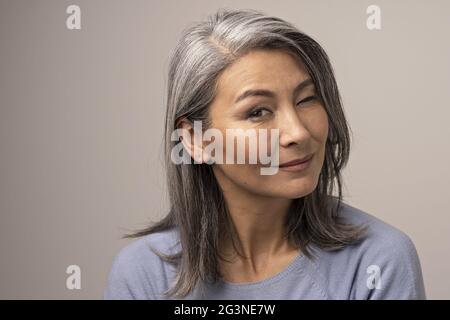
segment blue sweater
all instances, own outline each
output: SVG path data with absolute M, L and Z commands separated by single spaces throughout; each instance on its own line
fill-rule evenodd
M 230 283 L 221 279 L 218 283 L 198 286 L 186 299 L 357 299 L 426 299 L 421 267 L 416 249 L 410 238 L 401 231 L 373 216 L 342 202 L 340 213 L 349 222 L 355 224 L 367 223 L 369 227 L 368 234 L 364 240 L 355 245 L 348 246 L 338 251 L 325 251 L 313 246 L 312 251 L 316 258 L 311 260 L 301 253 L 281 272 L 265 280 L 249 283 Z M 176 229 L 147 235 L 127 245 L 116 255 L 108 277 L 108 282 L 104 292 L 103 299 L 168 299 L 162 294 L 174 280 L 176 271 L 173 266 L 163 261 L 149 249 L 150 245 L 159 251 L 173 253 L 180 249 Z

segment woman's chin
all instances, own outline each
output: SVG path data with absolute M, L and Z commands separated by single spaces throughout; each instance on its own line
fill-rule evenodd
M 299 181 L 295 183 L 286 183 L 285 187 L 283 189 L 283 194 L 285 198 L 294 199 L 303 197 L 313 192 L 316 186 L 316 184 L 312 182 L 308 182 L 304 180 L 305 181 Z

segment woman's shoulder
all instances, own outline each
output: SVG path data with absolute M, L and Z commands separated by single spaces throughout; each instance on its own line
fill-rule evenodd
M 338 214 L 345 222 L 354 225 L 367 225 L 367 232 L 359 241 L 342 249 L 328 252 L 320 250 L 318 252 L 320 256 L 316 264 L 332 287 L 339 288 L 347 278 L 347 284 L 351 287 L 353 298 L 372 299 L 391 298 L 424 298 L 425 294 L 420 263 L 416 248 L 410 236 L 398 228 L 367 212 L 341 201 L 341 207 Z
M 362 210 L 344 202 L 341 202 L 341 208 L 339 211 L 338 215 L 343 218 L 345 222 L 354 225 L 367 225 L 367 232 L 358 245 L 365 248 L 370 247 L 374 249 L 390 249 L 391 251 L 394 249 L 410 251 L 414 245 L 412 240 L 409 235 L 405 232 L 370 213 Z
M 344 256 L 349 256 L 360 261 L 376 261 L 380 264 L 386 264 L 388 261 L 391 265 L 396 263 L 400 264 L 411 263 L 415 263 L 417 259 L 417 250 L 410 236 L 405 232 L 391 224 L 377 217 L 373 214 L 341 201 L 341 207 L 337 215 L 342 218 L 345 223 L 351 224 L 356 226 L 361 225 L 367 226 L 366 233 L 362 236 L 360 240 L 351 245 L 349 245 L 336 254 Z
M 148 234 L 141 237 L 124 246 L 117 254 L 116 259 L 120 260 L 135 261 L 137 257 L 141 261 L 148 259 L 152 260 L 158 257 L 155 252 L 155 250 L 164 254 L 174 254 L 179 247 L 179 241 L 177 228 L 161 231 Z
M 108 275 L 107 284 L 104 294 L 104 299 L 154 299 L 175 271 L 171 265 L 162 261 L 155 251 L 168 255 L 175 254 L 179 249 L 178 232 L 175 228 L 146 235 L 124 246 L 114 257 L 112 265 Z

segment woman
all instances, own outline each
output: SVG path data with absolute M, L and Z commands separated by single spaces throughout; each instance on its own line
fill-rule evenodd
M 414 244 L 406 234 L 371 215 L 342 202 L 340 171 L 348 161 L 350 146 L 349 128 L 344 115 L 337 86 L 328 57 L 319 44 L 289 23 L 253 10 L 231 10 L 221 9 L 207 20 L 186 29 L 171 58 L 169 74 L 165 137 L 168 187 L 171 208 L 166 217 L 154 225 L 126 237 L 142 237 L 121 250 L 113 262 L 104 296 L 108 299 L 426 299 L 420 264 Z M 279 161 L 269 165 L 278 169 L 274 174 L 261 174 L 261 168 L 268 168 L 261 162 L 260 153 L 256 164 L 248 161 L 253 156 L 249 136 L 245 137 L 244 163 L 217 161 L 220 152 L 235 160 L 237 155 L 230 152 L 237 144 L 238 135 L 220 148 L 208 148 L 214 139 L 195 140 L 194 124 L 200 122 L 202 130 L 213 128 L 225 137 L 228 129 L 255 130 L 260 139 L 262 130 L 271 133 L 259 140 L 258 149 L 270 138 L 277 137 L 276 151 L 270 147 L 269 153 L 278 154 Z M 195 163 L 176 162 L 173 157 L 180 152 Z M 338 196 L 333 195 L 334 179 L 337 183 Z

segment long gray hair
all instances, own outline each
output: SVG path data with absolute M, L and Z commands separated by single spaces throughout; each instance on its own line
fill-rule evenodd
M 186 28 L 171 57 L 169 68 L 167 106 L 165 124 L 165 158 L 170 207 L 168 214 L 161 220 L 142 230 L 123 236 L 127 238 L 141 237 L 148 234 L 176 228 L 179 233 L 182 250 L 173 255 L 156 252 L 162 259 L 177 266 L 177 275 L 173 286 L 163 293 L 169 296 L 184 297 L 194 290 L 200 281 L 216 281 L 220 276 L 217 260 L 223 258 L 218 251 L 220 238 L 227 236 L 233 239 L 235 235 L 226 204 L 210 165 L 206 164 L 174 164 L 171 160 L 171 150 L 179 141 L 172 141 L 171 136 L 181 118 L 202 121 L 204 129 L 210 127 L 209 106 L 215 95 L 218 77 L 225 68 L 251 50 L 259 48 L 287 50 L 303 61 L 317 89 L 317 93 L 328 114 L 329 127 L 324 162 L 316 189 L 305 197 L 294 199 L 285 222 L 286 235 L 308 258 L 314 258 L 309 245 L 314 245 L 324 250 L 338 250 L 361 239 L 368 227 L 346 224 L 337 214 L 342 202 L 341 181 L 341 171 L 348 161 L 350 148 L 350 130 L 344 114 L 333 70 L 327 55 L 317 42 L 300 31 L 293 25 L 279 18 L 266 15 L 256 10 L 234 10 L 222 8 L 202 22 L 198 22 Z M 338 196 L 333 195 L 335 179 L 338 187 Z

